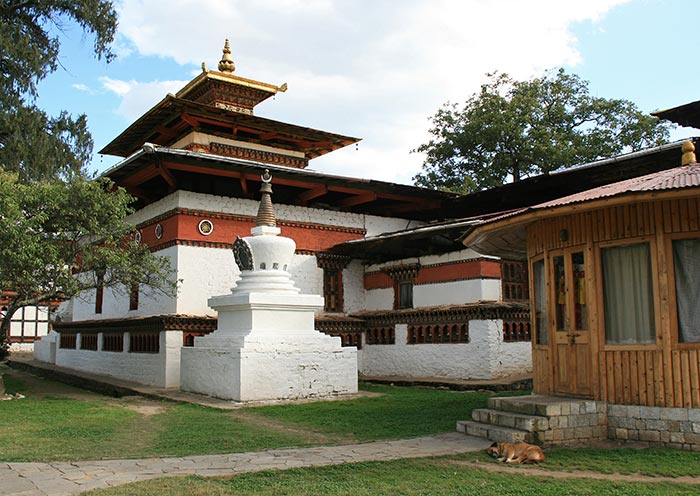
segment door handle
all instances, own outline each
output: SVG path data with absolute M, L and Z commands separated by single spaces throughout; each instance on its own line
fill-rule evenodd
M 566 335 L 569 337 L 569 344 L 571 345 L 576 344 L 576 337 L 577 337 L 581 334 L 577 333 L 570 333 Z

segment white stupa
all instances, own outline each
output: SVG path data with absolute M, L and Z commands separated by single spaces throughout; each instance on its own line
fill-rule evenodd
M 276 225 L 271 198 L 271 176 L 266 169 L 261 190 L 262 196 L 255 227 L 251 229 L 251 236 L 236 239 L 233 246 L 235 261 L 241 271 L 241 277 L 230 294 L 209 298 L 208 305 L 218 312 L 218 328 L 213 334 L 195 338 L 194 347 L 183 347 L 181 354 L 181 389 L 234 401 L 251 401 L 312 398 L 357 392 L 357 353 L 354 347 L 342 347 L 340 338 L 326 335 L 314 329 L 314 316 L 316 311 L 323 308 L 323 298 L 318 295 L 301 294 L 288 271 L 297 244 L 291 239 L 279 235 L 281 231 Z

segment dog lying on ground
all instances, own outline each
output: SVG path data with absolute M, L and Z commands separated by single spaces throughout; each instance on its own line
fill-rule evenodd
M 525 443 L 498 443 L 494 442 L 487 450 L 488 454 L 502 462 L 507 463 L 536 463 L 545 460 L 545 456 L 541 448 L 538 446 Z

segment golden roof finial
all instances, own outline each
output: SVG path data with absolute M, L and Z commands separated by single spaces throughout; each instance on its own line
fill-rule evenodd
M 261 177 L 262 181 L 261 190 L 260 189 L 262 195 L 256 219 L 256 226 L 263 226 L 276 227 L 276 222 L 271 197 L 272 191 L 271 184 L 272 177 L 268 169 L 266 169 Z
M 223 50 L 223 55 L 221 60 L 218 65 L 219 72 L 223 72 L 232 73 L 235 69 L 235 65 L 233 60 L 231 56 L 231 52 L 229 40 L 227 37 Z
M 682 148 L 683 153 L 682 157 L 682 161 L 681 165 L 685 165 L 697 163 L 696 158 L 694 151 L 695 151 L 695 146 L 691 140 L 688 140 L 683 143 Z

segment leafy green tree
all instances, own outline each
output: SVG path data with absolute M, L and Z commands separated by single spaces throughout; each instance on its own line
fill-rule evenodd
M 37 83 L 59 68 L 60 33 L 70 23 L 77 24 L 84 32 L 94 38 L 94 54 L 99 59 L 112 60 L 114 56 L 109 48 L 117 28 L 117 16 L 111 2 L 100 0 L 35 0 L 0 0 L 0 114 L 0 164 L 5 170 L 18 172 L 21 179 L 44 179 L 81 172 L 92 152 L 93 144 L 84 114 L 75 118 L 63 111 L 57 116 L 49 116 L 36 105 Z
M 8 336 L 11 317 L 18 309 L 54 300 L 62 300 L 77 296 L 84 291 L 98 287 L 111 288 L 117 293 L 128 294 L 132 284 L 138 283 L 144 292 L 174 294 L 176 286 L 168 259 L 152 255 L 148 248 L 136 240 L 134 227 L 123 220 L 131 211 L 132 197 L 106 179 L 89 180 L 79 175 L 63 180 L 58 179 L 30 182 L 19 181 L 17 173 L 0 171 L 0 231 L 2 235 L 0 246 L 0 290 L 4 291 L 8 300 L 0 326 L 0 335 Z
M 133 237 L 134 227 L 123 220 L 131 211 L 132 197 L 106 179 L 89 180 L 84 166 L 92 153 L 93 144 L 84 114 L 74 118 L 66 112 L 50 117 L 36 105 L 38 82 L 57 69 L 61 34 L 67 24 L 75 24 L 94 39 L 94 55 L 109 61 L 114 57 L 110 49 L 117 26 L 116 13 L 111 2 L 100 0 L 0 0 L 0 133 L 0 293 L 8 300 L 0 322 L 0 359 L 7 353 L 11 317 L 20 308 L 55 300 L 67 299 L 99 286 L 125 292 L 138 282 L 143 292 L 175 293 L 176 287 L 169 261 L 154 255 Z
M 517 81 L 502 73 L 489 74 L 489 81 L 460 108 L 455 104 L 446 103 L 432 118 L 431 139 L 413 151 L 426 153 L 423 171 L 413 178 L 417 185 L 463 193 L 487 189 L 526 177 L 664 143 L 669 138 L 669 126 L 654 117 L 643 114 L 632 102 L 621 99 L 607 99 L 590 95 L 587 81 L 561 69 L 527 81 Z

